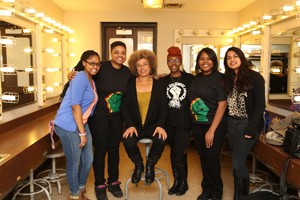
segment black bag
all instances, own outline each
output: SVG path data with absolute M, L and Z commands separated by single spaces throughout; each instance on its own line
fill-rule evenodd
M 300 137 L 299 120 L 296 120 L 292 119 L 292 127 L 288 127 L 287 131 L 286 131 L 284 140 L 283 145 L 284 150 L 288 153 L 298 158 L 300 158 Z

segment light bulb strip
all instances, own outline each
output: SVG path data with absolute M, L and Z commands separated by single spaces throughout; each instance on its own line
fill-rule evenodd
M 44 20 L 45 16 L 43 12 L 38 11 L 33 8 L 22 8 L 18 9 L 12 8 L 6 5 L 2 2 L 0 2 L 0 16 L 8 16 L 15 15 L 38 24 L 40 24 L 45 27 L 55 30 L 57 32 L 65 35 L 66 34 L 73 34 L 74 32 L 74 30 L 69 27 L 66 26 L 49 17 L 47 17 L 48 20 L 46 21 Z M 1 12 L 2 10 L 5 14 L 1 15 Z

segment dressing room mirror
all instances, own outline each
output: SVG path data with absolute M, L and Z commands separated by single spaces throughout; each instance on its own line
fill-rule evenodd
M 275 54 L 271 58 L 272 60 L 270 66 L 270 85 L 271 89 L 269 93 L 269 104 L 275 106 L 285 109 L 289 110 L 294 111 L 294 107 L 291 100 L 295 90 L 300 86 L 299 77 L 300 74 L 296 72 L 297 68 L 300 64 L 299 56 L 300 57 L 299 51 L 300 47 L 298 42 L 298 38 L 300 38 L 300 27 L 293 28 L 281 31 L 273 31 L 272 36 L 271 45 L 277 47 L 272 50 L 272 55 Z M 275 86 L 272 88 L 271 82 Z
M 33 55 L 34 51 L 32 47 L 32 30 L 13 24 L 4 21 L 0 21 L 1 51 L 1 64 L 0 68 L 1 78 L 1 90 L 0 95 L 2 102 L 2 110 L 5 111 L 25 105 L 30 103 L 35 102 L 36 96 L 36 90 L 34 77 L 35 71 L 33 64 Z
M 269 86 L 268 91 L 268 103 L 271 105 L 290 110 L 291 108 L 291 97 L 293 94 L 293 90 L 297 84 L 297 78 L 295 73 L 293 67 L 296 63 L 293 55 L 297 49 L 293 43 L 295 30 L 288 30 L 288 31 L 272 33 L 270 39 L 271 54 L 270 57 L 270 66 L 261 66 L 261 56 L 262 50 L 261 45 L 262 35 L 258 35 L 246 34 L 241 37 L 241 46 L 246 55 L 253 65 L 253 69 L 257 71 L 262 72 L 263 68 L 270 72 Z

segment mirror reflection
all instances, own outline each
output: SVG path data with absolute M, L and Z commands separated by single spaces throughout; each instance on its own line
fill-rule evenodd
M 298 35 L 297 27 L 289 30 L 285 30 L 284 32 L 276 33 L 272 33 L 272 37 L 271 44 L 278 47 L 274 53 L 274 57 L 273 54 L 274 49 L 272 49 L 272 53 L 270 67 L 270 87 L 269 104 L 282 108 L 293 111 L 299 110 L 293 104 L 292 98 L 296 90 L 300 84 L 298 80 L 300 75 L 295 72 L 295 67 L 299 66 L 299 59 L 297 56 L 299 51 L 299 47 L 297 46 L 296 39 Z
M 0 68 L 1 75 L 2 103 L 3 111 L 4 111 L 30 103 L 35 101 L 36 91 L 34 81 L 34 76 L 32 51 L 32 40 L 31 31 L 22 27 L 4 21 L 0 21 L 0 27 L 1 47 L 2 60 Z

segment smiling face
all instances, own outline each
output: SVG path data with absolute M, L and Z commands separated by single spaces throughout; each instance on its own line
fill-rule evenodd
M 121 66 L 126 60 L 126 51 L 125 47 L 118 45 L 120 46 L 115 46 L 111 51 L 111 61 L 113 66 Z
M 143 58 L 139 60 L 136 63 L 136 67 L 138 76 L 141 77 L 146 77 L 150 76 L 151 72 L 151 67 L 147 59 Z
M 236 74 L 239 69 L 241 65 L 241 60 L 239 56 L 233 51 L 228 51 L 226 58 L 227 63 L 228 67 L 234 71 Z
M 198 63 L 199 61 L 199 65 L 201 72 L 205 75 L 207 75 L 211 73 L 213 69 L 214 65 L 213 61 L 211 59 L 206 52 L 202 52 L 201 54 Z
M 83 65 L 87 74 L 91 76 L 96 75 L 97 71 L 98 72 L 100 68 L 100 61 L 98 56 L 94 55 L 92 56 L 91 56 L 86 60 L 83 61 Z
M 168 56 L 167 61 L 168 68 L 170 69 L 171 74 L 181 73 L 180 72 L 180 67 L 182 63 L 181 59 L 179 57 L 175 56 Z

